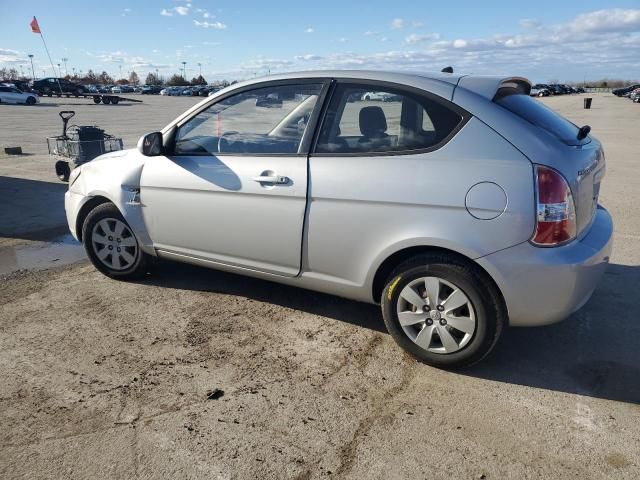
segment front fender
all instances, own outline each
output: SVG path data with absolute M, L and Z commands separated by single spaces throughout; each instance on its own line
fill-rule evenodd
M 132 229 L 138 240 L 143 251 L 150 254 L 156 255 L 144 221 L 139 200 L 140 179 L 146 158 L 136 150 L 126 150 L 103 155 L 88 163 L 81 166 L 81 171 L 80 175 L 70 188 L 71 193 L 83 195 L 83 204 L 98 196 L 105 198 L 116 206 Z

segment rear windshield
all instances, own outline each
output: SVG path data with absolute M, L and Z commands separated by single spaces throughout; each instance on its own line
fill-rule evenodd
M 537 100 L 527 95 L 519 94 L 505 95 L 495 101 L 496 103 L 522 118 L 530 123 L 539 127 L 558 137 L 560 140 L 569 145 L 577 145 L 589 142 L 587 138 L 581 141 L 577 140 L 577 136 L 579 128 L 574 124 Z

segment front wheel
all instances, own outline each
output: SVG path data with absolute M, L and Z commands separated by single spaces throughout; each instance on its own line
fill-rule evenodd
M 469 366 L 483 359 L 494 347 L 506 322 L 506 317 L 499 292 L 485 274 L 471 264 L 460 260 L 456 257 L 444 254 L 432 254 L 412 258 L 398 267 L 389 278 L 384 290 L 381 304 L 384 320 L 388 330 L 398 344 L 419 360 L 436 367 L 453 368 Z
M 102 273 L 114 279 L 131 280 L 144 276 L 148 270 L 149 256 L 142 251 L 134 234 L 122 215 L 115 205 L 111 203 L 106 203 L 100 205 L 92 210 L 85 219 L 82 229 L 82 239 L 86 252 L 94 266 Z

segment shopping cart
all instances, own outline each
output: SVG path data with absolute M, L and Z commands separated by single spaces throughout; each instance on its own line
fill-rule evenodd
M 67 128 L 69 120 L 75 115 L 75 111 L 60 111 L 59 115 L 63 122 L 62 135 L 46 138 L 49 155 L 55 162 L 56 175 L 63 181 L 68 181 L 71 170 L 76 167 L 92 160 L 102 154 L 123 149 L 122 139 L 105 133 L 102 129 L 96 126 L 82 126 L 74 125 Z

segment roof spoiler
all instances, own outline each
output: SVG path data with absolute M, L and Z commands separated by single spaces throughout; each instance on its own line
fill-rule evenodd
M 469 75 L 461 77 L 458 83 L 458 87 L 468 90 L 489 100 L 496 100 L 507 95 L 516 94 L 524 94 L 529 95 L 531 88 L 531 83 L 526 78 L 520 77 L 508 77 Z
M 497 90 L 493 98 L 493 101 L 496 101 L 506 96 L 517 94 L 529 95 L 532 87 L 530 82 L 522 78 L 514 77 L 507 79 L 503 80 L 499 85 Z

